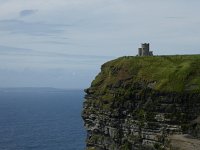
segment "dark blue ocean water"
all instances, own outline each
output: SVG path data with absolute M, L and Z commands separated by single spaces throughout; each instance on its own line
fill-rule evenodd
M 0 92 L 0 150 L 83 150 L 85 147 L 85 131 L 83 127 L 83 122 L 81 118 L 81 113 L 83 97 L 83 93 L 81 90 L 65 91 L 32 90 L 25 91 L 21 90 L 17 91 L 13 90 L 9 91 Z

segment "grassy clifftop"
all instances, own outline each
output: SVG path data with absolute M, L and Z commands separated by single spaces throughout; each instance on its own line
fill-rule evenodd
M 116 59 L 108 62 L 102 65 L 101 72 L 95 79 L 92 83 L 92 87 L 98 88 L 100 92 L 104 91 L 106 88 L 117 84 L 117 82 L 121 81 L 129 83 L 134 83 L 139 82 L 146 83 L 152 88 L 159 91 L 172 92 L 182 92 L 186 91 L 199 92 L 200 90 L 200 55 L 178 55 L 176 56 L 165 56 L 143 57 L 139 57 L 127 56 Z

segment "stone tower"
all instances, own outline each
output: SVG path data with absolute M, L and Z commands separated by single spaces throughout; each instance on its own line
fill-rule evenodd
M 150 50 L 150 44 L 148 43 L 142 43 L 141 46 L 141 48 L 138 48 L 138 56 L 153 56 L 153 52 L 151 51 Z

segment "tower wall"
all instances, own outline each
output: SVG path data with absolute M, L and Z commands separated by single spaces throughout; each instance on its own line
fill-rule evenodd
M 142 43 L 141 46 L 143 49 L 149 51 L 149 43 Z
M 153 56 L 153 51 L 150 51 L 149 54 L 149 56 Z
M 142 56 L 142 51 L 143 49 L 142 48 L 138 48 L 138 56 Z

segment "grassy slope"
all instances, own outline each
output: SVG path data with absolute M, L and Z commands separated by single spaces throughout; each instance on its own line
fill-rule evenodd
M 196 91 L 200 92 L 200 55 L 179 55 L 175 56 L 164 56 L 142 57 L 135 57 L 129 56 L 119 58 L 115 60 L 110 61 L 106 63 L 102 66 L 102 70 L 101 72 L 92 83 L 92 87 L 98 87 L 99 90 L 104 89 L 108 86 L 116 83 L 116 81 L 129 79 L 133 82 L 144 81 L 147 83 L 153 82 L 155 83 L 154 88 L 157 90 L 171 92 Z

